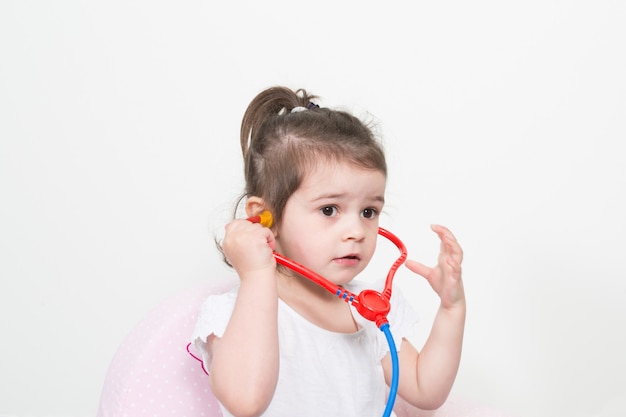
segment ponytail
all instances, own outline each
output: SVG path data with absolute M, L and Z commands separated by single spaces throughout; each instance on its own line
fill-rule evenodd
M 261 92 L 252 100 L 243 116 L 240 133 L 240 141 L 242 153 L 245 158 L 252 141 L 262 136 L 263 126 L 267 122 L 283 115 L 291 113 L 293 109 L 300 108 L 320 107 L 316 105 L 311 106 L 311 101 L 317 98 L 318 96 L 310 95 L 303 89 L 296 90 L 295 92 L 285 87 L 278 86 L 269 88 Z

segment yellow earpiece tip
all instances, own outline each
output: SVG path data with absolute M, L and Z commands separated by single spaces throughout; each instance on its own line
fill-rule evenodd
M 273 217 L 271 213 L 272 212 L 265 210 L 267 211 L 264 211 L 259 215 L 260 219 L 260 224 L 265 227 L 270 228 L 273 224 Z

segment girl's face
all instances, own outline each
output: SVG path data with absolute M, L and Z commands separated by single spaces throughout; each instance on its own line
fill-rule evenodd
M 277 251 L 321 275 L 338 285 L 346 284 L 365 268 L 373 256 L 377 239 L 379 216 L 383 208 L 386 179 L 384 174 L 377 170 L 368 170 L 356 167 L 352 164 L 339 162 L 324 162 L 318 164 L 304 179 L 301 185 L 287 201 L 282 219 L 276 231 L 276 247 Z

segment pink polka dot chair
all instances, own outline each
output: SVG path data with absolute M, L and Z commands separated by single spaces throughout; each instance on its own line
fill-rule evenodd
M 135 327 L 120 345 L 109 366 L 101 395 L 97 417 L 207 417 L 222 416 L 218 403 L 209 388 L 207 377 L 202 368 L 201 364 L 188 353 L 187 348 L 201 305 L 208 295 L 225 291 L 231 287 L 233 283 L 222 282 L 212 285 L 207 284 L 184 291 L 162 302 L 141 321 Z
M 120 345 L 111 362 L 103 385 L 97 417 L 222 417 L 218 402 L 210 391 L 206 375 L 200 362 L 194 359 L 187 350 L 187 345 L 202 303 L 208 295 L 224 292 L 235 284 L 231 281 L 223 281 L 191 288 L 164 301 L 140 321 Z M 398 397 L 394 411 L 398 417 L 515 417 L 499 410 L 451 397 L 445 405 L 434 411 L 419 410 L 407 404 Z

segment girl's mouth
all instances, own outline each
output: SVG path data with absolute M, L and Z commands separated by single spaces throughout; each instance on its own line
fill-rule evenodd
M 359 255 L 355 254 L 351 254 L 343 257 L 337 258 L 334 259 L 334 261 L 340 264 L 348 266 L 352 266 L 357 264 L 359 263 L 361 259 Z

